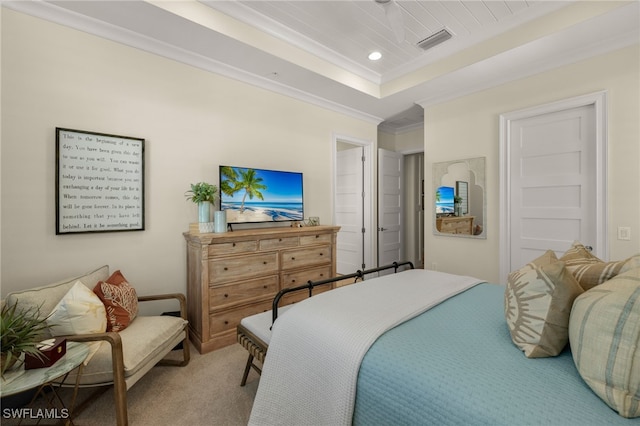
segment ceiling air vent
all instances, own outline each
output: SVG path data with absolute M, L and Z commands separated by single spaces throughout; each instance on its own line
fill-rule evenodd
M 418 42 L 416 45 L 424 50 L 427 50 L 451 38 L 452 34 L 445 28 Z

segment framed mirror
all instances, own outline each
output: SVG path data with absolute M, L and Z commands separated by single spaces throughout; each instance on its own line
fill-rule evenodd
M 433 182 L 434 200 L 432 205 L 434 209 L 433 230 L 434 235 L 450 236 L 486 239 L 485 156 L 467 159 L 433 163 Z

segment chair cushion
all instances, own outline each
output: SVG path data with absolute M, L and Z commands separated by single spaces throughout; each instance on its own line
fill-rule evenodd
M 175 344 L 173 340 L 178 336 L 184 333 L 184 328 L 187 321 L 179 317 L 169 316 L 138 316 L 127 328 L 118 333 L 122 338 L 125 378 L 133 375 L 147 363 L 161 353 L 169 353 Z M 109 383 L 113 382 L 111 350 L 111 345 L 104 342 L 89 364 L 85 366 L 80 378 L 80 384 L 90 384 Z M 72 383 L 75 378 L 70 376 L 66 381 Z
M 640 417 L 640 334 L 640 268 L 636 268 L 619 275 L 577 297 L 571 313 L 569 332 L 572 355 L 578 371 L 590 388 L 607 404 L 622 416 L 630 418 Z
M 509 274 L 504 300 L 506 320 L 513 342 L 530 358 L 556 356 L 561 352 L 568 342 L 568 326 L 571 307 L 576 297 L 584 291 L 573 276 L 565 267 L 564 262 L 558 261 L 553 251 L 549 250 L 541 256 L 522 268 Z
M 265 344 L 268 346 L 270 342 L 272 321 L 272 311 L 268 311 L 256 314 L 243 318 L 240 323 L 249 331 L 253 334 Z M 278 308 L 278 314 L 279 316 L 285 313 L 292 305 L 288 305 Z
M 106 281 L 99 281 L 93 289 L 94 293 L 98 296 L 106 308 L 107 321 L 107 331 L 113 331 L 118 332 L 124 330 L 138 314 L 138 300 L 136 292 L 123 275 L 120 270 L 116 270 Z

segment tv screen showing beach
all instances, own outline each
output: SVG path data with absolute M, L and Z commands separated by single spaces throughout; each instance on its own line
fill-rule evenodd
M 454 214 L 454 187 L 440 186 L 436 192 L 436 214 Z
M 227 223 L 278 222 L 276 221 L 302 221 L 304 217 L 303 210 L 303 173 L 227 166 L 220 166 L 220 190 L 221 210 L 227 211 Z

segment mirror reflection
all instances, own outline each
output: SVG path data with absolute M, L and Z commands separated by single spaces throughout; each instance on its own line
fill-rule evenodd
M 486 208 L 485 197 L 485 157 L 474 158 L 437 163 L 433 164 L 435 211 L 433 229 L 435 235 L 449 235 L 461 237 L 480 238 L 486 238 L 485 219 Z

